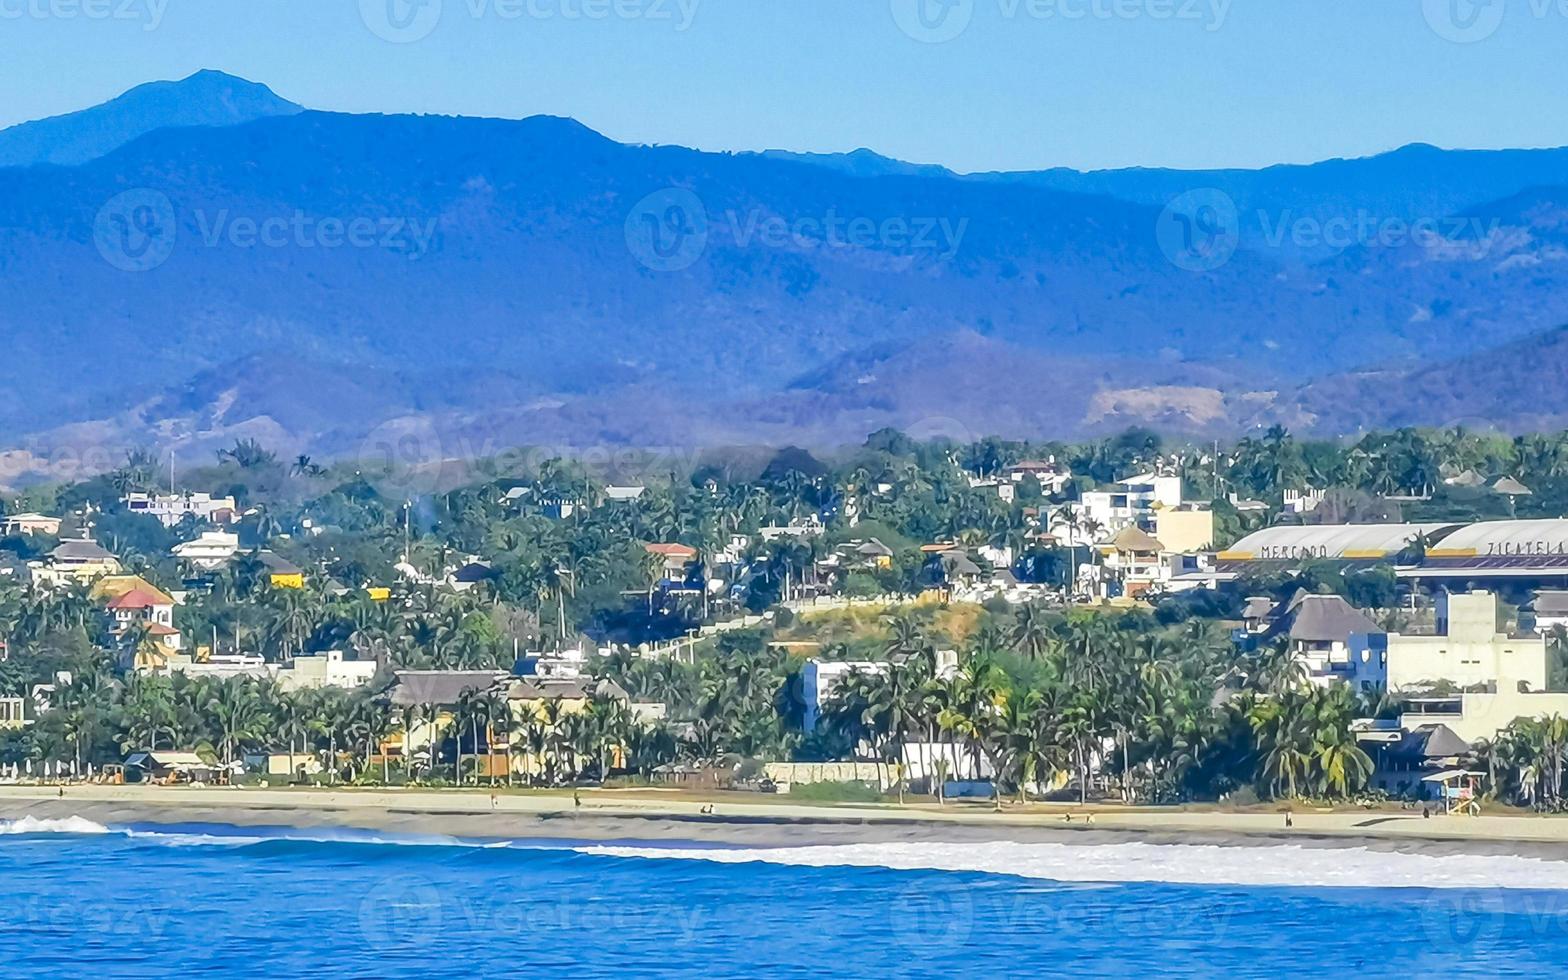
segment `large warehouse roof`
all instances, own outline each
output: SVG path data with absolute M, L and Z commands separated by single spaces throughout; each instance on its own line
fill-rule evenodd
M 1434 558 L 1517 557 L 1568 555 L 1568 519 L 1538 519 L 1485 522 L 1459 528 L 1445 538 L 1440 544 L 1429 549 L 1428 556 Z
M 1222 561 L 1291 561 L 1314 558 L 1349 560 L 1391 558 L 1419 535 L 1434 537 L 1457 526 L 1449 523 L 1280 526 L 1266 528 L 1248 535 L 1217 556 Z

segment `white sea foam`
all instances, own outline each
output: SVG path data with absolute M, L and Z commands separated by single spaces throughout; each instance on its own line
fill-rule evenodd
M 774 848 L 728 848 L 676 849 L 597 845 L 574 848 L 584 854 L 634 858 L 699 860 L 720 863 L 763 863 L 811 867 L 878 867 L 899 870 L 931 870 L 977 872 L 1065 882 L 1154 882 L 1211 885 L 1325 887 L 1516 888 L 1568 889 L 1568 863 L 1525 857 L 1463 854 L 1441 855 L 1371 850 L 1357 847 L 1231 846 L 1138 843 L 1084 844 L 999 842 L 978 843 L 895 842 Z
M 36 818 L 29 815 L 13 820 L 0 820 L 0 836 L 7 835 L 41 834 L 50 833 L 88 835 L 108 834 L 112 832 L 108 827 L 78 816 L 71 816 L 63 818 Z

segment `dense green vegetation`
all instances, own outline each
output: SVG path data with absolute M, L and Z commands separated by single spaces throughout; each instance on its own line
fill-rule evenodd
M 876 433 L 863 447 L 820 458 L 796 449 L 763 456 L 719 453 L 674 467 L 668 459 L 627 455 L 608 462 L 491 458 L 435 474 L 396 467 L 281 461 L 254 442 L 239 442 L 213 466 L 184 474 L 186 485 L 239 498 L 241 554 L 212 574 L 180 565 L 168 549 L 205 529 L 189 521 L 172 529 L 122 508 L 123 494 L 156 486 L 155 460 L 134 452 L 118 470 L 80 483 L 33 488 L 4 502 L 5 511 L 63 514 L 62 537 L 88 532 L 155 585 L 187 592 L 175 620 L 190 645 L 263 654 L 270 662 L 332 649 L 383 664 L 382 680 L 364 691 L 288 697 L 263 681 L 140 677 L 126 668 L 146 636 L 115 630 L 85 589 L 43 589 L 0 578 L 0 695 L 22 697 L 57 681 L 52 709 L 0 742 L 0 761 L 67 761 L 102 766 L 134 747 L 202 747 L 224 761 L 254 750 L 299 751 L 331 760 L 331 779 L 456 779 L 492 737 L 534 747 L 550 768 L 527 777 L 547 782 L 603 773 L 610 742 L 632 771 L 672 761 L 842 758 L 864 743 L 892 764 L 908 740 L 951 744 L 1000 772 L 999 788 L 1023 793 L 1066 772 L 1078 794 L 1103 793 L 1144 801 L 1209 798 L 1249 789 L 1264 795 L 1349 796 L 1364 786 L 1368 762 L 1347 733 L 1350 719 L 1376 711 L 1341 692 L 1317 693 L 1294 682 L 1278 651 L 1238 653 L 1212 621 L 1236 615 L 1237 595 L 1202 592 L 1161 600 L 1151 612 L 1069 614 L 1043 605 L 931 608 L 893 617 L 791 619 L 778 605 L 807 586 L 857 595 L 917 594 L 931 583 L 923 542 L 1011 545 L 1020 579 L 1059 583 L 1078 556 L 1043 547 L 1030 533 L 1084 489 L 1152 467 L 1185 473 L 1190 497 L 1214 496 L 1222 543 L 1280 514 L 1283 490 L 1314 487 L 1330 491 L 1314 519 L 1465 519 L 1568 510 L 1568 439 L 1405 429 L 1345 443 L 1298 441 L 1279 428 L 1223 449 L 1175 445 L 1142 430 L 1084 445 L 983 440 L 970 445 L 918 444 L 895 432 Z M 433 757 L 400 774 L 371 764 L 379 740 L 407 723 L 380 696 L 395 668 L 510 669 L 516 652 L 586 643 L 604 647 L 594 669 L 641 698 L 669 704 L 667 724 L 634 724 L 606 701 L 584 717 L 510 734 L 494 705 L 466 706 Z M 895 670 L 855 677 L 819 732 L 803 734 L 799 649 L 769 642 L 813 643 L 824 658 L 904 660 Z M 1246 587 L 1284 597 L 1298 588 L 1343 592 L 1360 606 L 1392 606 L 1398 589 L 1387 567 L 1344 573 L 1311 564 Z M 634 657 L 625 645 L 685 636 L 696 626 L 763 609 L 777 612 L 766 630 L 731 633 L 697 644 L 695 663 Z M 981 482 L 1017 462 L 1047 456 L 1072 469 L 1073 481 L 1054 498 L 1025 478 L 1010 503 Z M 890 546 L 890 562 L 824 580 L 818 561 L 843 542 L 871 537 Z M 1494 750 L 1516 774 L 1518 758 L 1551 759 L 1557 742 L 1520 730 Z M 682 542 L 700 551 L 684 581 L 672 581 L 644 542 Z M 306 569 L 305 589 L 271 586 L 258 551 L 267 548 Z M 1518 497 L 1442 481 L 1461 471 L 1520 479 L 1534 492 Z M 472 591 L 453 591 L 445 576 L 469 556 L 483 557 L 492 573 Z M 0 540 L 0 549 L 25 562 L 46 557 L 56 538 L 22 534 Z M 1521 801 L 1556 797 L 1551 777 L 1498 782 Z M 763 537 L 764 526 L 820 520 L 820 535 Z M 938 679 L 931 650 L 958 650 L 959 676 Z M 636 500 L 609 499 L 610 483 L 644 485 Z M 1266 511 L 1237 513 L 1231 495 L 1265 501 Z M 373 600 L 369 586 L 391 588 L 390 600 Z

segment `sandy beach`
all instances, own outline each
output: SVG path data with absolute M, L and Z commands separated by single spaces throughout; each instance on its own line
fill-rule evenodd
M 783 799 L 737 795 L 703 798 L 659 790 L 584 790 L 578 807 L 570 793 L 465 791 L 408 789 L 263 789 L 85 785 L 67 787 L 63 798 L 53 786 L 0 786 L 0 819 L 81 817 L 109 825 L 204 823 L 295 828 L 342 827 L 474 838 L 685 841 L 767 846 L 921 840 L 957 842 L 991 840 L 1101 842 L 1126 841 L 1247 845 L 1348 846 L 1435 853 L 1522 854 L 1568 860 L 1568 818 L 1506 814 L 1422 818 L 1419 811 L 1323 811 L 1295 808 L 1289 830 L 1280 812 L 1094 807 L 1092 824 L 1078 807 L 1031 806 L 994 813 L 981 804 L 887 806 L 793 804 Z

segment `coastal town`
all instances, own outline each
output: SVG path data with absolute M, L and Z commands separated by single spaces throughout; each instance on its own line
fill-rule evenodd
M 855 449 L 713 459 L 673 473 L 661 459 L 598 472 L 568 457 L 502 472 L 488 460 L 433 488 L 427 471 L 279 458 L 246 441 L 178 477 L 145 451 L 89 481 L 31 487 L 6 497 L 0 529 L 0 772 L 5 782 L 562 788 L 636 786 L 851 802 L 927 800 L 986 806 L 1332 802 L 1477 814 L 1484 806 L 1560 809 L 1568 715 L 1568 440 L 1406 429 L 1349 443 L 1300 441 L 1279 429 L 1229 446 L 1187 447 L 1138 430 L 1090 444 L 919 441 L 885 430 Z

